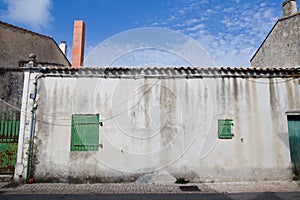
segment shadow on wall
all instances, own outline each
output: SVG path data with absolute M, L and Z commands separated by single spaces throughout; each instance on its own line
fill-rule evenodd
M 1 83 L 0 84 L 0 98 L 6 102 L 18 108 L 22 107 L 21 106 L 21 100 L 23 85 L 23 74 L 21 73 L 5 72 L 0 74 Z M 0 105 L 0 110 L 8 110 L 7 105 L 1 104 Z

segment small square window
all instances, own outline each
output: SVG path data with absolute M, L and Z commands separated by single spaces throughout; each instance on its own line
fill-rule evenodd
M 222 120 L 218 120 L 218 138 L 221 139 L 232 139 L 234 135 L 232 133 L 233 120 L 229 119 L 220 119 Z
M 94 115 L 86 114 L 88 115 L 79 115 L 73 114 L 72 117 L 71 139 L 71 143 L 70 150 L 73 151 L 98 151 L 99 149 L 99 116 L 98 114 Z

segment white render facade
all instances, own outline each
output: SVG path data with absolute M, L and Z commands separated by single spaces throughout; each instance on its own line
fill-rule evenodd
M 48 68 L 41 71 L 32 68 L 25 73 L 25 77 L 18 156 L 15 174 L 15 180 L 25 179 L 30 172 L 37 182 L 133 182 L 143 175 L 164 170 L 174 177 L 182 177 L 193 182 L 230 181 L 263 180 L 286 180 L 292 178 L 292 165 L 290 155 L 287 115 L 300 113 L 300 99 L 299 68 L 260 69 L 240 68 L 151 68 L 134 69 L 122 68 L 93 69 L 89 68 L 77 69 L 64 69 Z M 98 139 L 99 146 L 96 151 L 72 151 L 70 147 L 72 138 L 72 115 L 98 115 L 104 126 L 99 126 Z M 231 130 L 234 135 L 231 139 L 218 138 L 219 128 L 218 120 L 231 120 L 232 124 Z M 32 149 L 33 163 L 31 169 L 27 170 L 29 150 L 30 136 L 33 140 Z

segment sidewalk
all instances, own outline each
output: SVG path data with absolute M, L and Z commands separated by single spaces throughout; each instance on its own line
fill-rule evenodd
M 261 182 L 244 182 L 210 183 L 203 183 L 179 185 L 178 184 L 166 185 L 126 183 L 116 184 L 73 184 L 51 183 L 26 184 L 17 186 L 6 183 L 0 183 L 0 194 L 86 194 L 90 193 L 113 194 L 155 193 L 184 193 L 189 192 L 193 193 L 197 192 L 204 193 L 242 193 L 265 192 L 300 192 L 300 182 L 290 181 L 265 181 Z

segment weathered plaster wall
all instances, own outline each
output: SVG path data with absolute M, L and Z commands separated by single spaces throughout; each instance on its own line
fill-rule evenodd
M 280 19 L 271 32 L 262 45 L 258 50 L 254 56 L 251 61 L 251 66 L 254 67 L 291 67 L 300 66 L 300 16 L 299 12 L 293 16 L 288 17 Z
M 103 182 L 133 181 L 144 174 L 150 173 L 156 170 L 165 169 L 176 177 L 185 177 L 193 181 L 225 181 L 287 179 L 291 178 L 291 167 L 286 112 L 300 109 L 299 83 L 297 79 L 212 78 L 196 79 L 115 79 L 93 78 L 71 78 L 47 77 L 38 79 L 37 101 L 38 107 L 36 114 L 37 121 L 35 132 L 37 149 L 34 175 L 37 181 L 88 182 L 98 181 Z M 100 143 L 104 146 L 96 152 L 70 152 L 71 126 L 71 114 L 91 114 L 100 113 L 105 126 L 100 127 Z M 233 131 L 235 135 L 233 140 L 219 140 L 217 136 L 217 119 L 234 119 Z M 30 107 L 32 103 L 29 99 L 27 106 Z

